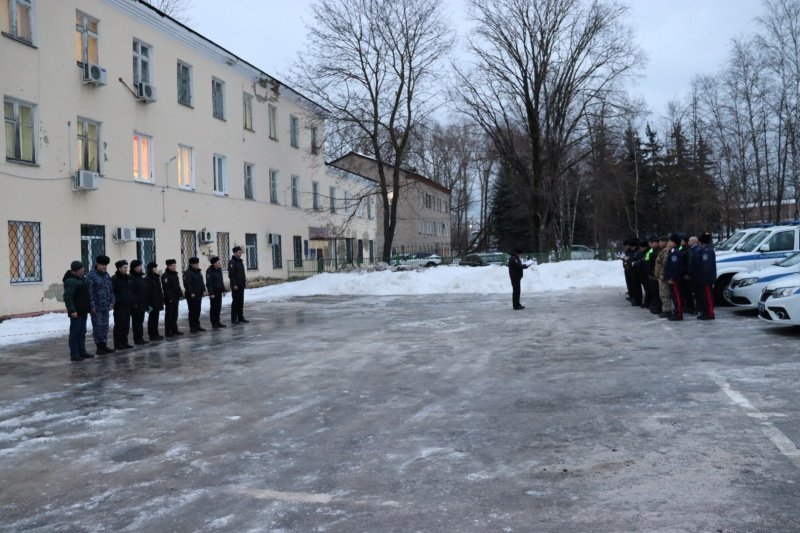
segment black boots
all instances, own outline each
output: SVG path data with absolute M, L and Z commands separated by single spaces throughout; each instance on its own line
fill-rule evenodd
M 110 354 L 115 352 L 115 350 L 108 347 L 106 343 L 100 343 L 98 344 L 97 345 L 97 355 L 105 355 Z

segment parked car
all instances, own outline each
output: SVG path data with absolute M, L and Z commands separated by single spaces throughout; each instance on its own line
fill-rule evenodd
M 731 280 L 728 289 L 724 291 L 725 299 L 735 306 L 752 309 L 756 308 L 763 289 L 769 284 L 785 277 L 800 273 L 800 251 L 774 265 L 736 274 Z
M 595 259 L 599 253 L 593 249 L 583 245 L 571 245 L 570 254 L 570 259 L 576 260 L 591 259 Z
M 725 303 L 724 294 L 734 276 L 739 273 L 753 270 L 760 267 L 771 266 L 777 261 L 782 260 L 800 250 L 800 226 L 775 226 L 770 228 L 760 229 L 746 238 L 730 252 L 717 255 L 717 280 L 715 284 L 715 292 L 716 300 L 721 303 Z
M 767 285 L 762 293 L 758 303 L 759 318 L 774 325 L 800 325 L 800 274 L 784 277 Z
M 714 249 L 717 254 L 731 252 L 748 237 L 765 228 L 746 228 L 748 229 L 737 230 L 727 239 L 714 245 Z
M 419 252 L 402 256 L 398 256 L 391 258 L 391 265 L 408 265 L 430 267 L 441 265 L 442 261 L 440 256 L 433 252 Z
M 480 266 L 486 266 L 494 264 L 497 265 L 502 265 L 504 262 L 502 253 L 475 253 L 466 255 L 458 264 L 462 266 L 471 266 L 475 267 Z

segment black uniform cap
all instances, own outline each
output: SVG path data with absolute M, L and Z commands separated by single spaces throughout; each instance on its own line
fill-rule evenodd
M 96 264 L 108 265 L 110 263 L 110 259 L 108 256 L 104 255 L 100 255 L 95 259 Z
M 189 264 L 199 264 L 199 258 L 195 257 L 191 257 L 189 260 Z
M 169 266 L 175 264 L 177 264 L 177 261 L 174 259 L 167 259 L 165 262 L 166 265 Z
M 124 260 L 120 260 L 115 263 L 115 267 L 118 269 L 126 265 L 128 265 L 128 263 L 127 261 L 123 259 Z

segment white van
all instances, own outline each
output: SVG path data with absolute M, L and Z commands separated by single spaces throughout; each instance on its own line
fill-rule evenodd
M 719 254 L 716 261 L 717 271 L 717 280 L 715 286 L 715 295 L 718 302 L 723 303 L 725 291 L 735 274 L 774 264 L 800 250 L 800 226 L 775 226 L 758 230 L 745 237 L 740 244 L 736 245 L 733 251 Z

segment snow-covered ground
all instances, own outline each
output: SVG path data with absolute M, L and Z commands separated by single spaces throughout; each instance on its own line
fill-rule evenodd
M 453 266 L 447 266 L 420 270 L 395 272 L 387 271 L 323 274 L 305 280 L 248 290 L 245 297 L 245 303 L 287 300 L 294 297 L 323 295 L 334 296 L 350 295 L 361 296 L 456 294 L 510 294 L 510 285 L 506 266 L 491 266 L 476 268 Z M 621 263 L 589 260 L 580 260 L 539 265 L 528 269 L 522 281 L 522 295 L 539 292 L 585 288 L 625 286 Z M 37 317 L 6 320 L 0 324 L 0 346 L 8 346 L 40 339 L 68 334 L 68 321 L 64 313 L 51 313 Z M 208 313 L 209 303 L 207 297 L 203 302 L 203 312 Z M 181 304 L 180 317 L 185 318 L 188 309 Z M 223 305 L 230 305 L 230 294 L 223 301 Z M 224 321 L 227 309 L 223 308 L 223 317 Z M 91 320 L 87 326 L 91 332 Z

